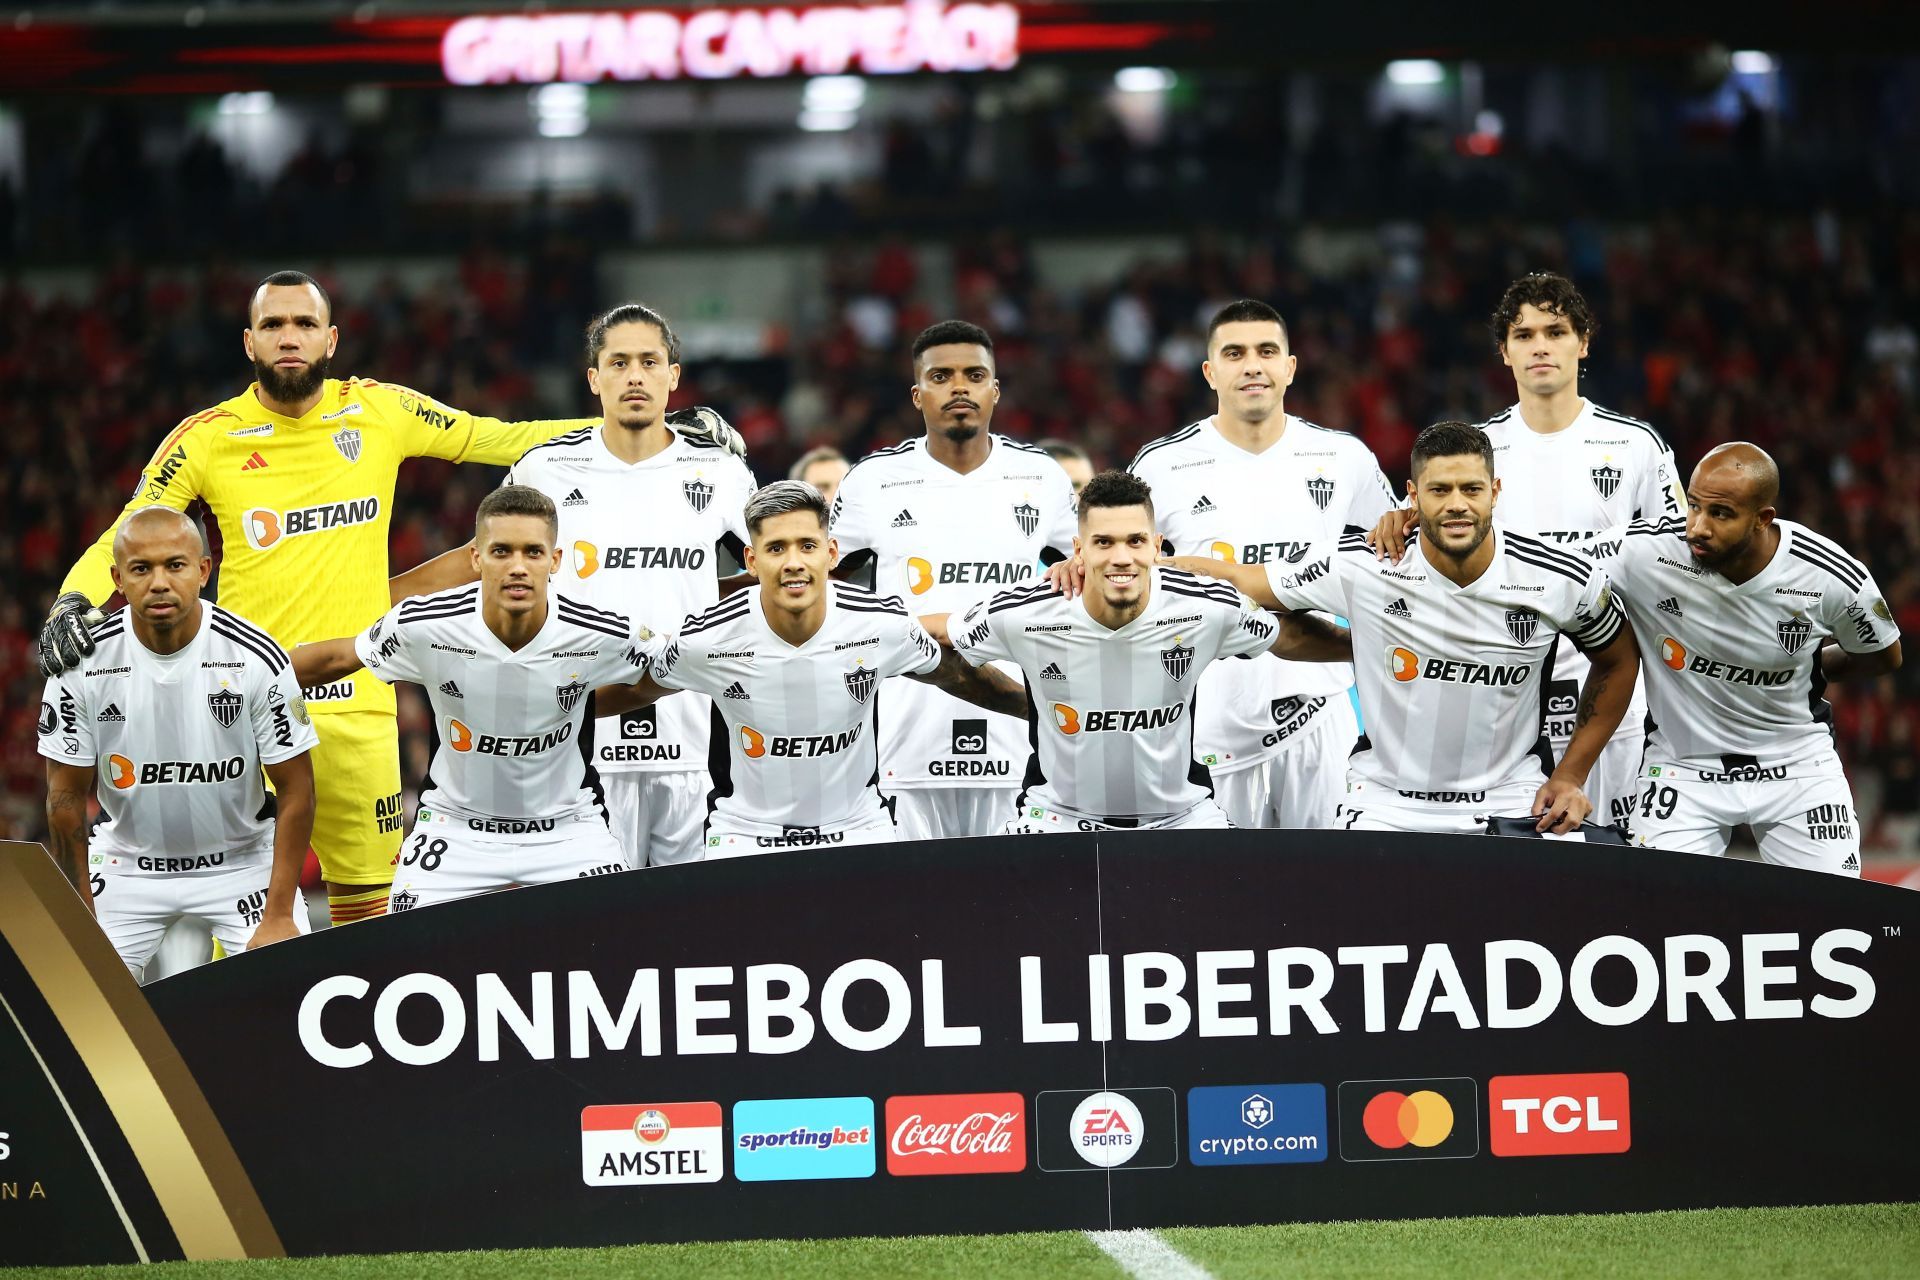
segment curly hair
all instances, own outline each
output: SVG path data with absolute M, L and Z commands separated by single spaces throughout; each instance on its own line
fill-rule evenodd
M 1496 351 L 1504 350 L 1506 340 L 1523 307 L 1529 305 L 1564 318 L 1584 340 L 1590 338 L 1598 328 L 1591 309 L 1584 297 L 1570 279 L 1556 272 L 1538 271 L 1518 278 L 1509 285 L 1489 319 L 1489 326 Z

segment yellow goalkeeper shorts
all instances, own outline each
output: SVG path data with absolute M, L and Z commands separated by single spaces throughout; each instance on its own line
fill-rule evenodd
M 320 742 L 312 754 L 317 800 L 312 841 L 325 880 L 338 884 L 378 885 L 390 882 L 404 833 L 396 716 L 381 712 L 316 713 L 311 719 Z

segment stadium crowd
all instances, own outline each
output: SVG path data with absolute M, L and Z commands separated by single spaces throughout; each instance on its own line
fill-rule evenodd
M 1438 418 L 1480 419 L 1512 402 L 1512 378 L 1493 352 L 1484 317 L 1507 280 L 1531 268 L 1562 268 L 1580 281 L 1600 319 L 1583 387 L 1608 406 L 1655 423 L 1687 469 L 1710 444 L 1739 436 L 1763 445 L 1780 460 L 1789 514 L 1857 550 L 1913 634 L 1920 624 L 1920 216 L 1698 212 L 1609 227 L 1580 220 L 1550 230 L 1498 222 L 1383 225 L 1352 268 L 1316 273 L 1299 228 L 1240 247 L 1199 233 L 1178 257 L 1132 263 L 1105 287 L 1074 292 L 1051 285 L 1018 235 L 999 231 L 959 246 L 952 282 L 922 281 L 904 243 L 834 251 L 822 323 L 797 328 L 782 358 L 725 363 L 691 357 L 674 403 L 718 406 L 745 436 L 755 473 L 772 480 L 808 448 L 833 444 L 853 458 L 924 429 L 907 399 L 906 341 L 931 319 L 930 285 L 949 285 L 957 313 L 994 333 L 1005 395 L 994 428 L 1021 438 L 1059 437 L 1083 445 L 1099 464 L 1124 464 L 1141 444 L 1211 410 L 1199 373 L 1207 314 L 1236 295 L 1272 299 L 1285 313 L 1301 370 L 1286 406 L 1301 417 L 1358 433 L 1398 485 L 1415 432 Z M 3 545 L 22 578 L 0 610 L 0 674 L 8 715 L 0 835 L 40 835 L 42 772 L 28 727 L 38 692 L 31 636 L 76 550 L 113 519 L 153 446 L 181 415 L 232 394 L 248 376 L 235 340 L 252 275 L 214 266 L 182 286 L 128 258 L 100 274 L 91 299 L 60 301 L 8 284 L 0 293 L 0 423 L 15 457 L 0 483 L 10 514 Z M 342 343 L 333 368 L 415 386 L 457 406 L 510 418 L 584 414 L 591 406 L 543 391 L 535 371 L 578 367 L 577 330 L 604 302 L 585 242 L 561 234 L 526 258 L 474 251 L 443 286 L 413 294 L 390 282 L 363 296 L 336 290 Z M 1920 670 L 1834 696 L 1839 742 L 1868 822 L 1868 847 L 1912 847 L 1920 820 Z M 417 459 L 401 476 L 391 562 L 403 568 L 464 540 L 474 507 L 498 473 Z M 410 688 L 402 694 L 403 766 L 410 783 L 425 771 L 426 705 Z

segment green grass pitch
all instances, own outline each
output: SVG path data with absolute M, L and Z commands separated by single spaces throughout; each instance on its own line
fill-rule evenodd
M 1285 1225 L 1265 1227 L 1163 1230 L 1160 1237 L 1219 1280 L 1260 1277 L 1290 1280 L 1394 1276 L 1496 1280 L 1501 1277 L 1782 1277 L 1911 1277 L 1920 1275 L 1920 1204 Z M 2 1272 L 46 1278 L 112 1277 L 116 1280 L 260 1280 L 282 1277 L 316 1280 L 560 1277 L 669 1276 L 676 1280 L 730 1277 L 844 1277 L 859 1280 L 899 1277 L 1097 1277 L 1108 1280 L 1125 1274 L 1087 1236 L 1067 1232 L 1025 1235 L 730 1243 L 428 1254 Z

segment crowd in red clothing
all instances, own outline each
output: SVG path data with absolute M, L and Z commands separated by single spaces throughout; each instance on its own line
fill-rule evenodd
M 1515 398 L 1484 321 L 1507 281 L 1528 269 L 1562 269 L 1586 291 L 1599 322 L 1581 384 L 1590 399 L 1654 423 L 1688 469 L 1709 444 L 1744 437 L 1774 452 L 1785 479 L 1783 513 L 1837 539 L 1870 565 L 1909 637 L 1920 629 L 1920 212 L 1844 216 L 1820 211 L 1787 214 L 1699 212 L 1628 225 L 1395 224 L 1346 237 L 1345 253 L 1313 253 L 1317 228 L 1235 245 L 1198 237 L 1176 258 L 1116 263 L 1112 280 L 1098 288 L 1066 289 L 1050 281 L 1021 237 L 1001 231 L 957 244 L 951 281 L 925 281 L 904 243 L 832 252 L 825 294 L 777 335 L 774 353 L 756 360 L 689 361 L 676 404 L 713 403 L 744 433 L 757 474 L 774 479 L 806 448 L 831 443 L 852 456 L 919 432 L 905 350 L 939 295 L 995 335 L 1003 395 L 994 425 L 1013 436 L 1071 439 L 1106 464 L 1123 465 L 1140 445 L 1211 410 L 1200 372 L 1207 315 L 1241 295 L 1271 300 L 1285 313 L 1301 371 L 1285 402 L 1294 414 L 1359 433 L 1398 482 L 1416 430 L 1441 418 L 1483 419 Z M 13 457 L 0 483 L 9 515 L 0 543 L 17 585 L 0 604 L 0 682 L 6 690 L 5 760 L 0 765 L 0 836 L 38 834 L 41 774 L 31 726 L 39 691 L 31 657 L 32 633 L 78 550 L 114 517 L 152 447 L 178 418 L 232 395 L 249 377 L 236 340 L 251 279 L 212 269 L 185 285 L 129 267 L 102 272 L 84 303 L 0 289 L 0 431 Z M 388 281 L 367 296 L 335 291 L 342 346 L 334 369 L 412 385 L 460 407 L 507 417 L 587 414 L 576 336 L 603 298 L 591 257 L 561 243 L 529 259 L 476 254 L 442 287 L 411 293 Z M 1920 663 L 1875 685 L 1835 691 L 1836 727 L 1874 840 L 1910 841 L 1920 818 Z M 474 506 L 497 472 L 417 460 L 401 475 L 391 559 L 401 569 L 462 540 Z M 424 765 L 424 721 L 417 701 L 402 701 L 411 777 Z

